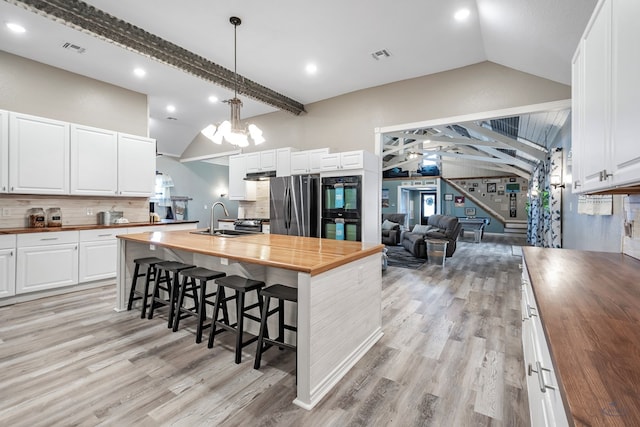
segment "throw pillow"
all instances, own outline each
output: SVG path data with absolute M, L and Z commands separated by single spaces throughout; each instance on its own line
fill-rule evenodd
M 428 225 L 424 225 L 416 224 L 413 229 L 412 231 L 413 233 L 422 234 L 426 234 L 429 230 L 433 228 L 432 226 Z
M 387 219 L 386 218 L 382 224 L 382 230 L 390 230 L 394 229 L 400 225 Z

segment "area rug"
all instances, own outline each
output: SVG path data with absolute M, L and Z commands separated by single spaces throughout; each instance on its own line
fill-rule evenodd
M 415 257 L 408 251 L 402 246 L 386 246 L 387 249 L 388 265 L 389 266 L 413 269 L 417 269 L 426 262 L 426 259 L 418 258 Z

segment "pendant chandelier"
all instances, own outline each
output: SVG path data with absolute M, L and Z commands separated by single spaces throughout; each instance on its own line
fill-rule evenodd
M 235 16 L 230 18 L 230 22 L 234 27 L 234 98 L 222 101 L 230 105 L 231 113 L 230 121 L 224 121 L 218 126 L 211 124 L 201 131 L 202 134 L 216 144 L 221 144 L 223 139 L 232 144 L 241 148 L 249 146 L 249 136 L 256 146 L 266 141 L 262 136 L 262 132 L 256 125 L 250 124 L 245 128 L 242 124 L 240 118 L 240 110 L 242 106 L 242 101 L 237 96 L 238 83 L 237 66 L 237 26 L 241 24 L 241 19 Z

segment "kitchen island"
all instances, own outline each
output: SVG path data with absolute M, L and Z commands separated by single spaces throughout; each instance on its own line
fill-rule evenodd
M 268 285 L 279 283 L 298 288 L 297 316 L 292 319 L 297 325 L 297 396 L 294 403 L 306 409 L 312 409 L 322 398 L 382 336 L 381 291 L 381 252 L 384 245 L 269 234 L 256 234 L 238 237 L 211 236 L 184 231 L 150 232 L 118 236 L 119 240 L 117 310 L 125 310 L 133 267 L 133 259 L 146 256 L 155 256 L 168 260 L 174 260 L 263 281 Z M 246 368 L 251 370 L 253 363 L 252 357 Z M 256 326 L 248 332 L 258 333 Z

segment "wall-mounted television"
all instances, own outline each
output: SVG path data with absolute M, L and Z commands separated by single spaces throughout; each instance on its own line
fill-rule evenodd
M 518 183 L 507 183 L 505 187 L 506 194 L 507 193 L 516 193 L 520 192 L 520 184 Z

